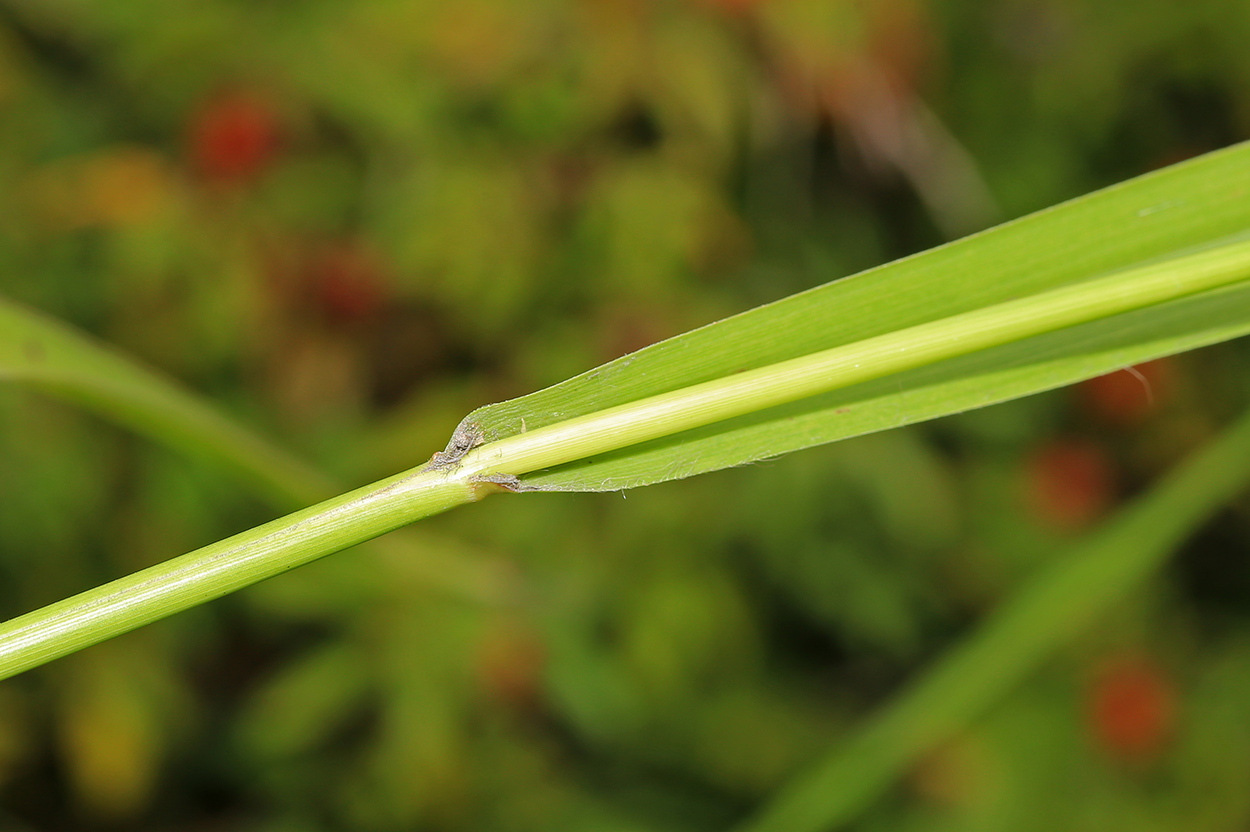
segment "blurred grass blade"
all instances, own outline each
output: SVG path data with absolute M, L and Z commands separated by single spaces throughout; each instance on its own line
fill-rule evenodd
M 183 453 L 227 465 L 281 508 L 302 508 L 346 491 L 344 486 L 221 414 L 175 384 L 55 320 L 0 297 L 0 380 L 27 384 L 76 403 Z M 467 553 L 470 547 L 410 529 L 374 543 L 375 566 L 421 578 L 430 586 L 478 601 L 497 602 L 515 592 L 515 577 L 500 570 L 498 563 Z
M 1099 531 L 1041 572 L 933 668 L 805 775 L 784 790 L 740 832 L 815 832 L 837 828 L 855 819 L 916 761 L 1004 696 L 1050 654 L 1153 572 L 1191 531 L 1250 482 L 1250 417 L 1248 413 L 1145 495 L 1126 508 Z
M 54 320 L 0 297 L 0 381 L 14 381 L 32 385 L 86 407 L 141 434 L 159 440 L 180 451 L 227 464 L 285 507 L 302 507 L 342 491 L 328 477 L 233 422 L 168 381 Z
M 636 401 L 1073 284 L 1225 241 L 1250 229 L 1250 144 L 1243 144 L 1132 180 L 933 250 L 819 287 L 648 347 L 545 390 L 473 411 L 464 422 L 492 443 Z M 827 442 L 986 405 L 1067 384 L 1146 360 L 1250 333 L 1250 287 L 1242 284 L 1010 343 L 703 427 L 523 475 L 522 486 L 570 490 L 615 490 L 654 483 L 744 463 Z

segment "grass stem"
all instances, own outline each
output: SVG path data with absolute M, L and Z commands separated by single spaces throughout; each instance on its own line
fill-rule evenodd
M 232 592 L 431 515 L 478 498 L 483 487 L 445 469 L 414 469 L 286 516 L 19 617 L 0 625 L 0 680 L 91 645 Z

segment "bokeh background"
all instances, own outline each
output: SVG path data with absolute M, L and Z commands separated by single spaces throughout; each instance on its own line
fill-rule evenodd
M 428 459 L 472 407 L 537 389 L 671 334 L 1250 136 L 1250 5 L 1219 0 L 527 0 L 321 2 L 0 0 L 0 292 L 78 326 L 181 381 L 233 416 L 355 485 Z M 1231 343 L 1006 405 L 630 494 L 504 496 L 422 523 L 459 577 L 444 582 L 404 560 L 357 549 L 0 684 L 0 830 L 720 830 L 741 821 L 925 668 L 1032 574 L 1217 430 L 1243 405 L 1250 351 Z M 1236 830 L 1250 820 L 1250 505 L 1241 499 L 1200 533 L 1163 574 L 906 776 L 857 824 L 860 829 Z M 0 386 L 0 612 L 5 618 L 261 522 L 282 511 L 210 460 L 188 459 L 35 392 Z

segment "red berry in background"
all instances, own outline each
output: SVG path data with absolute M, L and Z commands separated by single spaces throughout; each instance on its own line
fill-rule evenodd
M 207 179 L 223 183 L 240 183 L 252 180 L 272 164 L 278 152 L 281 138 L 279 120 L 272 106 L 259 97 L 244 93 L 229 93 L 213 97 L 200 106 L 191 117 L 189 125 L 189 150 L 194 167 Z
M 1084 408 L 1097 420 L 1112 427 L 1130 427 L 1139 424 L 1170 396 L 1173 386 L 1174 366 L 1170 359 L 1165 358 L 1141 364 L 1087 380 L 1076 386 L 1077 393 Z
M 385 304 L 388 294 L 386 277 L 380 260 L 377 255 L 358 243 L 346 241 L 320 249 L 308 267 L 316 298 L 323 312 L 333 321 L 346 324 L 356 323 L 371 318 Z
M 1114 499 L 1114 469 L 1108 453 L 1101 445 L 1086 440 L 1062 439 L 1050 442 L 1033 452 L 1026 461 L 1026 496 L 1031 513 L 1044 524 L 1067 532 L 1085 527 L 1104 513 Z
M 1105 752 L 1118 759 L 1134 763 L 1148 762 L 1158 756 L 1172 735 L 1175 726 L 1177 705 L 1175 689 L 1163 671 L 1150 659 L 1140 656 L 1118 656 L 1104 662 L 1096 671 L 1086 696 L 1087 716 L 1092 737 Z

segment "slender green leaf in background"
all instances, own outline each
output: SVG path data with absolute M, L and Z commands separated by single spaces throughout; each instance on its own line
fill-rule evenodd
M 323 474 L 228 419 L 190 394 L 154 373 L 48 317 L 0 298 L 0 380 L 29 384 L 79 404 L 121 424 L 183 452 L 227 464 L 279 505 L 295 508 L 317 502 L 343 490 Z
M 1129 181 L 944 246 L 785 299 L 648 347 L 540 392 L 476 410 L 465 419 L 494 441 L 644 398 L 1048 290 L 1213 243 L 1250 229 L 1250 144 L 1242 144 Z M 1184 299 L 861 384 L 762 413 L 736 418 L 671 439 L 662 439 L 521 477 L 527 486 L 569 490 L 613 490 L 649 484 L 740 464 L 831 441 L 974 408 L 1060 386 L 1149 359 L 1232 338 L 1250 332 L 1250 287 L 1239 287 L 1208 296 Z
M 66 399 L 191 456 L 225 464 L 270 501 L 284 508 L 298 508 L 325 500 L 346 490 L 342 485 L 230 419 L 170 381 L 68 327 L 37 312 L 0 298 L 0 380 L 26 384 Z M 380 556 L 391 561 L 403 560 L 407 572 L 417 572 L 429 586 L 477 600 L 497 601 L 511 592 L 511 579 L 466 546 L 423 531 L 410 530 L 374 543 Z
M 742 826 L 742 832 L 815 832 L 839 828 L 870 806 L 906 769 L 997 701 L 1053 652 L 1150 575 L 1199 524 L 1250 483 L 1250 417 L 1249 413 L 1093 534 L 1040 572 L 943 659 L 803 776 L 787 787 L 751 821 Z

